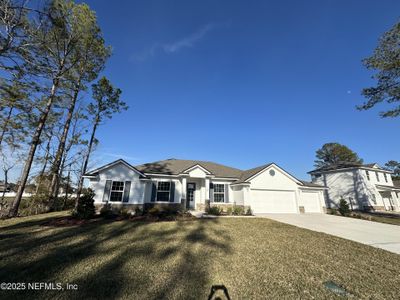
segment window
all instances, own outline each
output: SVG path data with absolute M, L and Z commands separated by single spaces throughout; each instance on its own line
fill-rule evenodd
M 377 181 L 379 182 L 380 181 L 379 178 L 379 173 L 377 172 L 375 172 Z
M 110 201 L 113 202 L 121 202 L 123 197 L 124 187 L 124 182 L 118 181 L 113 181 L 110 195 Z
M 384 178 L 386 183 L 388 183 L 388 180 L 387 175 L 388 174 L 384 173 Z
M 214 202 L 224 202 L 225 194 L 225 188 L 224 184 L 214 184 Z
M 163 202 L 169 202 L 170 198 L 170 191 L 171 183 L 167 181 L 159 181 L 157 185 L 157 190 L 156 201 Z
M 366 171 L 367 180 L 370 180 L 370 176 L 369 171 Z

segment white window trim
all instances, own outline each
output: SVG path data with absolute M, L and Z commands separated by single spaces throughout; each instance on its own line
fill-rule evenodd
M 213 183 L 213 199 L 214 199 L 213 203 L 227 203 L 224 201 L 226 200 L 225 189 L 225 184 L 217 183 Z M 222 202 L 220 201 L 215 201 L 215 195 L 217 194 L 222 194 L 224 195 L 223 200 Z M 223 187 L 223 192 L 216 192 L 215 189 L 215 185 L 222 185 Z
M 383 173 L 384 175 L 385 182 L 388 183 L 388 178 L 386 173 Z
M 160 203 L 172 203 L 170 202 L 171 192 L 171 181 L 169 180 L 158 180 L 157 182 L 156 191 L 155 202 Z M 170 200 L 166 201 L 159 201 L 158 198 L 158 184 L 161 182 L 168 182 L 170 185 L 170 187 L 168 191 L 168 198 Z M 160 192 L 167 192 L 166 190 L 160 190 Z
M 367 169 L 366 174 L 367 180 L 370 181 L 370 175 L 368 170 Z
M 125 181 L 117 180 L 112 180 L 111 186 L 109 194 L 109 202 L 114 203 L 118 203 L 123 202 L 123 200 L 126 184 L 125 186 Z M 122 194 L 121 200 L 119 201 L 111 201 L 111 193 L 114 192 L 121 192 Z M 112 189 L 114 181 L 115 182 L 122 182 L 123 184 L 123 189 L 121 190 L 114 190 Z

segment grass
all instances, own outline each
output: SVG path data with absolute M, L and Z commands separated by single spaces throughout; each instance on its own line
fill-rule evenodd
M 400 225 L 400 215 L 399 213 L 395 213 L 375 212 L 356 212 L 351 215 L 351 217 L 353 217 L 371 221 L 389 224 L 396 225 Z
M 400 299 L 399 284 L 400 259 L 398 255 L 350 241 L 276 222 L 268 219 L 246 218 L 220 218 L 179 222 L 162 222 L 100 221 L 72 227 L 45 227 L 41 223 L 66 213 L 54 213 L 29 217 L 0 221 L 0 282 L 56 282 L 78 284 L 78 291 L 69 290 L 55 291 L 50 290 L 30 291 L 0 291 L 0 299 L 16 299 L 28 297 L 32 299 L 104 298 L 133 299 L 206 299 L 213 285 L 222 284 L 226 286 L 232 299 L 325 298 L 338 297 L 324 287 L 323 282 L 332 281 L 343 287 L 356 298 L 385 299 Z

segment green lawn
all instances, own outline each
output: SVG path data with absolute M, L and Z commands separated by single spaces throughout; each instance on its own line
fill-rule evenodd
M 81 226 L 57 228 L 40 225 L 46 219 L 66 213 L 55 213 L 11 220 L 0 221 L 0 282 L 57 282 L 78 284 L 79 291 L 30 291 L 20 292 L 0 291 L 0 298 L 16 299 L 29 294 L 31 299 L 70 298 L 90 299 L 101 298 L 150 299 L 164 298 L 175 299 L 206 299 L 213 284 L 225 284 L 232 299 L 325 298 L 336 298 L 334 294 L 324 288 L 323 283 L 330 280 L 345 287 L 356 298 L 385 299 L 400 299 L 400 256 L 385 251 L 331 236 L 302 229 L 266 219 L 246 218 L 222 218 L 181 222 L 160 222 L 154 223 L 123 221 L 101 221 Z

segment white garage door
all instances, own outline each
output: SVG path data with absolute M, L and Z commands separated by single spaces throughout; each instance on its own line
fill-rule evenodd
M 254 213 L 297 213 L 295 197 L 295 193 L 292 191 L 279 191 L 257 190 L 251 190 L 251 208 Z
M 301 192 L 300 197 L 299 206 L 304 206 L 304 209 L 306 213 L 312 212 L 313 213 L 317 212 L 321 212 L 321 207 L 319 199 L 318 194 L 317 192 Z

